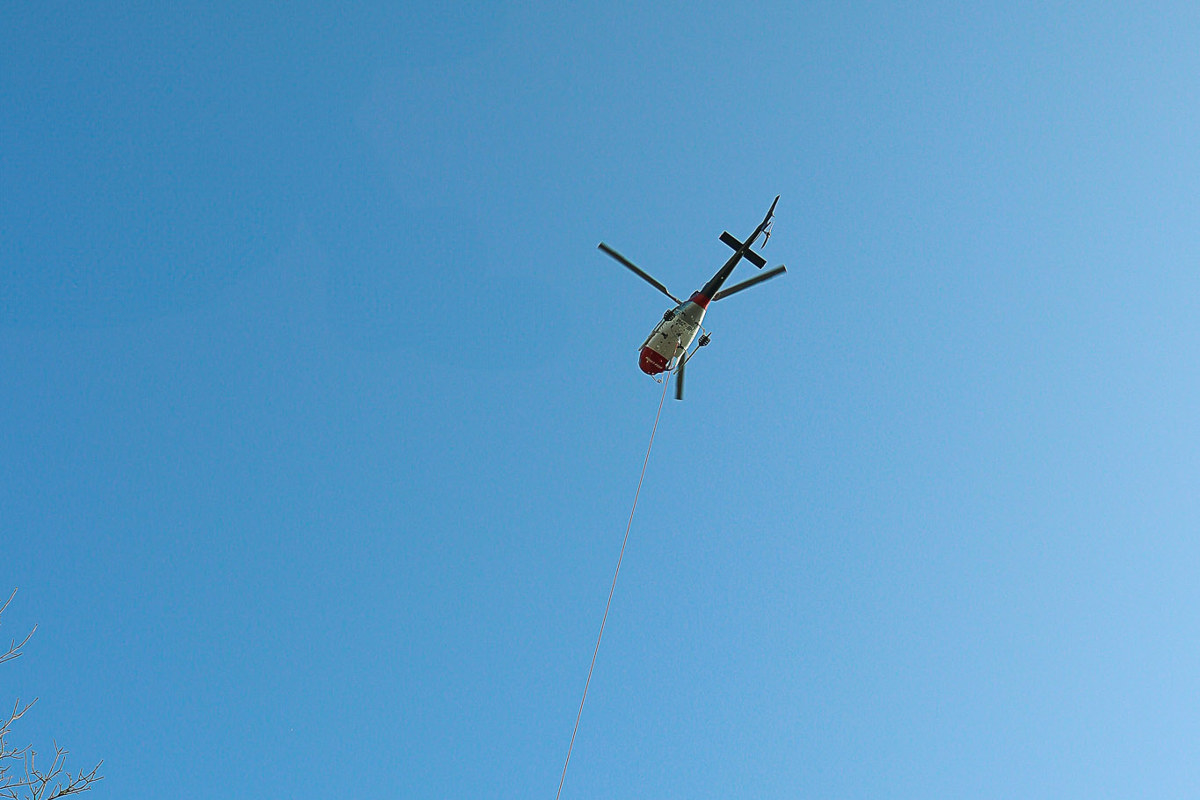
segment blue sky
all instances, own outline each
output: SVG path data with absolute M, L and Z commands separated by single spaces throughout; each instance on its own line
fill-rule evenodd
M 101 797 L 551 797 L 555 790 L 660 390 L 636 368 L 636 349 L 665 307 L 661 297 L 595 249 L 604 239 L 681 294 L 697 289 L 727 257 L 719 232 L 745 236 L 781 193 L 767 259 L 789 275 L 711 307 L 713 342 L 688 369 L 688 400 L 666 405 L 562 797 L 1195 797 L 1200 710 L 1200 425 L 1197 421 L 1200 276 L 1200 15 L 1193 4 L 620 4 L 253 6 L 34 4 L 0 10 L 0 509 L 4 587 L 21 587 L 0 631 L 11 637 L 39 624 L 24 657 L 3 667 L 3 695 L 42 698 L 16 738 L 69 746 L 76 767 L 105 759 Z

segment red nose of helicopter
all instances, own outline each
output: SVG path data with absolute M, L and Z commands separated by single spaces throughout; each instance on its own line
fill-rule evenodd
M 652 375 L 661 373 L 666 370 L 668 361 L 663 355 L 653 350 L 648 346 L 644 346 L 641 351 L 639 362 L 640 369 L 647 374 Z

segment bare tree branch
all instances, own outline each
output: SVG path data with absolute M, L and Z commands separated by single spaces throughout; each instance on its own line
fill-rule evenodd
M 103 777 L 99 773 L 102 761 L 89 771 L 80 770 L 73 774 L 65 770 L 66 749 L 54 742 L 55 754 L 48 768 L 42 769 L 37 766 L 36 753 L 30 744 L 20 748 L 11 747 L 7 742 L 13 724 L 18 720 L 37 702 L 37 698 L 23 705 L 18 697 L 7 719 L 0 713 L 0 800 L 54 800 L 87 791 Z M 22 647 L 28 642 L 36 629 L 36 625 L 19 644 L 14 639 L 7 650 L 0 654 L 0 664 L 20 656 Z M 14 591 L 0 609 L 1 616 L 17 592 Z M 22 767 L 20 775 L 13 768 L 18 762 Z
M 13 639 L 6 652 L 0 654 L 0 665 L 21 655 L 21 649 L 31 638 L 37 627 L 35 623 L 33 628 L 19 644 Z M 15 588 L 6 602 L 0 608 L 0 619 L 4 613 L 17 591 Z
M 29 800 L 51 800 L 88 791 L 94 783 L 103 778 L 97 774 L 102 762 L 98 763 L 90 772 L 80 771 L 74 774 L 64 771 L 65 757 L 69 752 L 55 742 L 55 754 L 49 768 L 43 771 L 36 766 L 36 752 L 30 749 L 26 754 L 24 780 L 19 784 L 13 784 L 26 789 Z

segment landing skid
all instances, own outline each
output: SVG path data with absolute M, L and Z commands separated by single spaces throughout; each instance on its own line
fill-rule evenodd
M 690 352 L 686 352 L 672 364 L 669 371 L 673 371 L 685 365 L 695 356 L 699 349 L 709 344 L 711 340 L 711 336 L 706 330 L 697 340 L 696 346 L 692 348 Z
M 676 379 L 676 387 L 675 400 L 683 400 L 683 394 L 684 372 L 686 364 L 691 360 L 699 350 L 710 342 L 711 336 L 707 331 L 702 329 L 703 333 L 690 353 L 685 350 L 679 357 L 674 372 Z

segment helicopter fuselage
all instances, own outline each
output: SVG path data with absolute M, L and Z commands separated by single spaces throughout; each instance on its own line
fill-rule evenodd
M 639 366 L 643 372 L 653 375 L 668 371 L 675 357 L 687 351 L 697 336 L 709 302 L 708 298 L 697 292 L 686 301 L 668 311 L 643 344 L 640 351 Z

